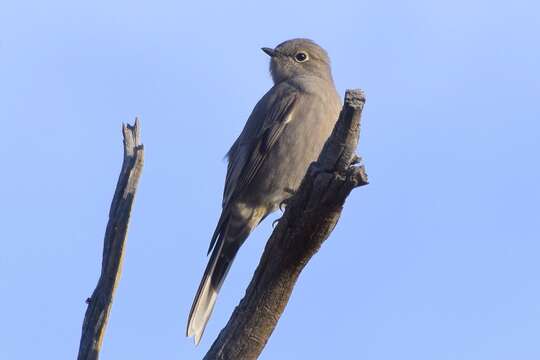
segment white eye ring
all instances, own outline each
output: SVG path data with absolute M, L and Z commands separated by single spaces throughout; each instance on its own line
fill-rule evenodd
M 294 57 L 295 61 L 300 62 L 304 62 L 308 60 L 309 58 L 308 54 L 302 51 L 296 53 Z

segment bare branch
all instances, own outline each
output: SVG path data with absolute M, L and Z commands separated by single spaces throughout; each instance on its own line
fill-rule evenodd
M 365 101 L 364 93 L 360 90 L 348 90 L 345 97 L 345 102 L 337 123 L 318 160 L 310 166 L 297 192 L 289 201 L 285 212 L 270 238 L 244 297 L 236 308 L 226 326 L 221 332 L 206 355 L 204 360 L 253 360 L 258 358 L 284 310 L 300 272 L 330 234 L 338 222 L 345 200 L 353 188 L 368 184 L 364 166 L 354 166 L 358 159 L 355 154 L 360 132 L 360 117 Z
M 124 148 L 124 156 L 123 163 L 109 213 L 109 219 L 105 233 L 101 275 L 92 296 L 86 300 L 88 305 L 84 319 L 78 356 L 78 360 L 94 360 L 98 359 L 113 299 L 114 293 L 120 277 L 122 265 L 124 250 L 131 210 L 144 161 L 144 150 L 140 140 L 140 122 L 137 118 L 133 126 L 126 124 L 122 125 Z

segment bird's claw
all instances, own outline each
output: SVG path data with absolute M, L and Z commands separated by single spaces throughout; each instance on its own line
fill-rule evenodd
M 282 201 L 279 205 L 279 210 L 283 213 L 285 210 L 287 205 L 288 199 L 286 199 Z
M 292 195 L 280 202 L 279 206 L 279 210 L 282 212 L 284 212 L 285 208 L 286 208 L 287 204 L 292 196 L 296 193 L 296 191 L 289 188 L 285 188 L 284 191 L 289 194 Z

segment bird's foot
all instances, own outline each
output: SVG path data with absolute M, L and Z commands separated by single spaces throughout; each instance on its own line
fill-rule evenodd
M 279 208 L 281 212 L 285 212 L 284 211 L 290 199 L 296 192 L 295 190 L 289 188 L 285 188 L 284 191 L 289 194 L 290 194 L 290 196 L 282 201 L 279 205 Z
M 360 167 L 363 163 L 363 161 L 362 157 L 356 154 L 352 156 L 351 162 L 351 166 L 359 165 Z

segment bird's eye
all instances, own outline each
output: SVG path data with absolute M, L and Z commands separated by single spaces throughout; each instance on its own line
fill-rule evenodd
M 295 56 L 295 60 L 298 62 L 303 62 L 307 60 L 308 59 L 308 55 L 304 52 L 298 52 Z

